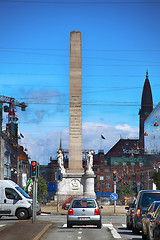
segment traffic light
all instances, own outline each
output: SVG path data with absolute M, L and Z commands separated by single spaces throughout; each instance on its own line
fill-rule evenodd
M 36 161 L 31 161 L 30 172 L 30 177 L 32 178 L 33 177 L 37 177 L 38 173 L 38 165 Z
M 62 181 L 63 176 L 60 169 L 59 168 L 55 174 L 55 180 L 60 181 Z
M 116 171 L 113 171 L 113 181 L 116 182 L 117 178 L 116 173 L 117 175 Z

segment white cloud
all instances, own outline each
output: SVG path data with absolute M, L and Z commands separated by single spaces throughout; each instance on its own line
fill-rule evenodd
M 138 128 L 133 128 L 128 125 L 118 125 L 114 127 L 110 125 L 100 124 L 91 122 L 83 123 L 82 131 L 83 143 L 83 150 L 95 149 L 96 154 L 99 149 L 104 149 L 105 154 L 120 138 L 138 138 Z M 61 133 L 55 130 L 46 135 L 36 138 L 30 135 L 24 133 L 25 138 L 21 140 L 23 145 L 28 148 L 28 153 L 32 160 L 36 160 L 40 162 L 40 164 L 48 164 L 50 156 L 56 157 L 57 153 L 60 143 L 60 135 L 62 138 L 62 146 L 64 149 L 68 149 L 69 137 L 68 129 L 64 129 Z M 101 139 L 101 133 L 105 138 L 105 140 Z

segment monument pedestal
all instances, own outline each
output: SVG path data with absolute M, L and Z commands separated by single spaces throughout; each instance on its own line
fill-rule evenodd
M 59 200 L 62 201 L 66 200 L 69 196 L 82 198 L 85 197 L 91 197 L 96 198 L 96 195 L 94 191 L 94 178 L 95 176 L 93 171 L 88 172 L 87 170 L 84 175 L 84 173 L 64 173 L 63 175 L 63 179 L 58 184 L 58 190 Z
M 93 171 L 86 171 L 84 177 L 84 183 L 85 181 L 84 188 L 84 197 L 89 197 L 96 198 L 96 195 L 94 191 L 94 178 L 95 176 Z
M 58 185 L 59 192 L 58 192 L 60 201 L 61 200 L 65 200 L 70 196 L 75 197 L 73 196 L 82 198 L 83 197 L 84 181 L 84 173 L 65 173 L 64 172 L 62 181 L 59 182 L 59 187 Z

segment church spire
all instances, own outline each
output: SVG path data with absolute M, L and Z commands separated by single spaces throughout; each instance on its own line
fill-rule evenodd
M 146 79 L 148 79 L 148 68 L 146 71 Z
M 139 128 L 139 143 L 140 147 L 142 150 L 143 153 L 144 151 L 144 123 L 147 118 L 152 111 L 153 109 L 153 104 L 152 93 L 150 83 L 148 77 L 148 69 L 146 72 L 146 77 L 145 82 L 143 88 L 141 103 L 141 108 L 139 112 L 140 117 Z
M 153 104 L 152 95 L 150 83 L 148 77 L 148 69 L 146 72 L 146 77 L 143 89 L 141 102 L 141 106 L 140 115 L 145 115 L 147 116 L 146 119 L 151 112 L 152 112 L 153 108 Z

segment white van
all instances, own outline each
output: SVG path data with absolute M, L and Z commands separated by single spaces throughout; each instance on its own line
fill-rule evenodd
M 22 220 L 31 218 L 32 214 L 32 198 L 20 188 L 17 184 L 10 180 L 0 180 L 0 217 L 5 216 L 17 216 L 18 219 Z M 37 201 L 36 209 L 37 215 L 41 213 L 41 211 L 39 203 Z

